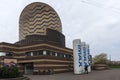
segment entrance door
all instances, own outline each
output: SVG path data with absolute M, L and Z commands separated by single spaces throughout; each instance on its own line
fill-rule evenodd
M 28 63 L 26 64 L 25 65 L 25 74 L 33 74 L 33 63 Z

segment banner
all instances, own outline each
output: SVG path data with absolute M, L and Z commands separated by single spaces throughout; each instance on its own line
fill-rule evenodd
M 82 58 L 81 47 L 80 43 L 82 42 L 78 39 L 77 39 L 73 41 L 73 51 L 74 65 L 74 73 L 77 74 L 81 74 L 82 72 L 82 65 L 83 67 Z
M 87 59 L 88 63 L 88 72 L 91 72 L 91 57 L 89 47 L 89 45 L 85 46 L 87 47 L 87 57 L 88 61 Z
M 74 67 L 74 74 L 81 74 L 85 72 L 85 66 L 87 66 L 88 72 L 91 72 L 90 60 L 90 56 L 89 45 L 86 45 L 85 42 L 81 42 L 80 39 L 77 39 L 73 40 L 73 53 Z
M 18 65 L 17 64 L 17 59 L 4 59 L 4 66 L 8 66 L 9 67 Z

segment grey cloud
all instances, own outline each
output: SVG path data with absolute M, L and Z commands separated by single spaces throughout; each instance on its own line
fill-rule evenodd
M 19 20 L 19 16 L 21 12 L 25 6 L 32 2 L 36 2 L 38 1 L 47 3 L 53 7 L 56 10 L 60 17 L 62 22 L 63 28 L 63 33 L 64 33 L 66 37 L 66 41 L 67 47 L 73 48 L 72 47 L 72 40 L 80 38 L 81 40 L 86 42 L 86 43 L 90 44 L 91 52 L 91 53 L 93 56 L 102 52 L 107 53 L 113 57 L 112 59 L 115 60 L 120 60 L 120 58 L 117 56 L 120 56 L 119 51 L 120 53 L 120 50 L 118 49 L 120 45 L 120 37 L 119 39 L 120 33 L 120 22 L 119 24 L 120 18 L 119 11 L 120 5 L 119 7 L 120 1 L 118 0 L 73 0 L 65 1 L 67 0 L 30 0 L 11 0 L 13 1 L 5 0 L 1 0 L 0 7 L 1 12 L 0 15 L 0 42 L 3 41 L 8 42 L 12 42 L 12 43 L 18 40 L 18 30 L 19 24 L 18 26 Z M 90 4 L 82 2 L 80 1 L 89 1 Z M 116 7 L 117 9 L 117 10 L 115 9 Z M 9 34 L 10 36 L 7 35 Z

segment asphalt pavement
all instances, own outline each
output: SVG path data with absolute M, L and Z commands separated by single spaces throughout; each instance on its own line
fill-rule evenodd
M 109 69 L 109 70 L 95 71 L 93 71 L 87 74 L 76 75 L 72 72 L 61 73 L 49 75 L 24 75 L 30 78 L 32 80 L 120 80 L 120 69 Z

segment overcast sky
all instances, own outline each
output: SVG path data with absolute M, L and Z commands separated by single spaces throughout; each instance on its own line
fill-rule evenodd
M 57 12 L 61 19 L 63 31 L 63 33 L 66 37 L 66 46 L 70 48 L 72 48 L 72 41 L 75 39 L 81 39 L 82 42 L 85 42 L 90 45 L 90 49 L 91 53 L 93 56 L 101 53 L 108 53 L 108 59 L 110 55 L 113 61 L 114 60 L 119 60 L 120 62 L 120 0 L 0 0 L 0 42 L 6 42 L 13 43 L 17 41 L 18 41 L 19 23 L 19 18 L 20 14 L 24 8 L 24 7 L 33 2 L 43 2 L 48 4 L 54 8 Z

